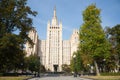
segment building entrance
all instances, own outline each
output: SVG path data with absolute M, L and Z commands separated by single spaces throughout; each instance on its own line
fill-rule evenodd
M 54 72 L 57 72 L 58 70 L 58 65 L 53 65 L 54 69 Z

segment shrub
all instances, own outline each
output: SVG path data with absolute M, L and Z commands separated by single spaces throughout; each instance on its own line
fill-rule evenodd
M 3 76 L 3 73 L 0 73 L 0 76 Z

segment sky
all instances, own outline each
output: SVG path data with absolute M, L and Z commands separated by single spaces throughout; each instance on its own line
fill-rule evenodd
M 33 19 L 33 25 L 37 31 L 39 38 L 39 39 L 44 40 L 46 39 L 47 28 L 47 24 L 48 20 L 52 21 L 54 7 L 56 6 L 56 12 L 58 20 L 58 22 L 62 21 L 63 29 L 63 34 L 62 36 L 63 40 L 67 40 L 71 38 L 70 37 L 74 29 L 79 29 L 82 24 L 83 24 L 83 20 L 82 13 L 86 8 L 88 6 L 93 3 L 94 4 L 96 4 L 97 8 L 101 9 L 101 18 L 102 22 L 101 24 L 103 28 L 107 26 L 110 27 L 112 27 L 118 24 L 120 24 L 120 0 L 28 0 L 27 4 L 33 11 L 37 11 L 38 13 L 36 17 L 32 17 Z

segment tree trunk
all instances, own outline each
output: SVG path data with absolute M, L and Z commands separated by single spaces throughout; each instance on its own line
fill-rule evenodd
M 100 75 L 97 63 L 96 62 L 95 60 L 94 62 L 96 70 L 96 71 L 97 76 L 101 76 Z

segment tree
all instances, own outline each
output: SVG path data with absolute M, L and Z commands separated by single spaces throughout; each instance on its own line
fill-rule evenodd
M 108 38 L 111 44 L 112 44 L 111 51 L 112 56 L 112 60 L 114 60 L 116 65 L 113 66 L 117 66 L 117 71 L 119 71 L 120 59 L 120 24 L 117 25 L 111 28 L 107 28 L 106 33 L 107 31 L 108 37 Z
M 77 67 L 77 72 L 80 72 L 84 70 L 83 63 L 82 62 L 82 58 L 80 54 L 80 51 L 77 51 L 76 54 L 76 67 L 77 65 L 76 69 Z
M 0 40 L 1 43 L 0 46 L 1 44 L 0 49 L 0 66 L 1 64 L 0 69 L 1 72 L 6 72 L 10 70 L 17 69 L 17 67 L 18 69 L 20 62 L 21 64 L 24 59 L 25 54 L 23 52 L 20 48 L 18 40 L 19 40 L 17 36 L 18 35 L 10 34 L 6 34 L 6 36 L 5 36 L 1 39 Z
M 40 67 L 40 73 L 45 73 L 46 71 L 45 66 L 41 64 Z
M 31 41 L 30 40 L 27 33 L 29 32 L 29 31 L 32 27 L 31 28 L 32 24 L 32 19 L 28 16 L 31 15 L 35 16 L 36 14 L 36 12 L 35 11 L 31 11 L 30 7 L 25 4 L 27 4 L 27 0 L 6 0 L 8 1 L 4 0 L 1 0 L 0 3 L 0 27 L 1 25 L 0 30 L 0 38 L 3 38 L 1 37 L 6 36 L 6 33 L 12 33 L 13 35 L 14 31 L 18 30 L 19 32 L 18 34 L 21 39 L 21 44 L 25 43 L 26 39 L 27 40 Z M 20 46 L 23 47 L 23 45 Z
M 76 70 L 76 72 L 80 72 L 84 70 L 82 59 L 80 53 L 80 51 L 77 51 L 73 53 L 73 56 L 76 55 L 74 56 L 76 57 L 72 57 L 71 64 L 71 70 L 75 72 Z
M 30 55 L 28 58 L 28 68 L 32 73 L 35 72 L 39 72 L 40 70 L 40 60 L 39 56 L 35 55 Z
M 32 27 L 32 19 L 28 16 L 30 15 L 35 16 L 36 14 L 36 12 L 31 10 L 29 6 L 25 5 L 27 4 L 27 0 L 0 0 L 0 66 L 1 64 L 0 69 L 0 71 L 4 69 L 4 70 L 8 70 L 9 69 L 10 71 L 12 67 L 12 69 L 16 67 L 15 63 L 20 64 L 20 59 L 24 58 L 24 54 L 23 50 L 25 42 L 28 41 L 32 44 L 33 44 L 31 39 L 28 36 L 28 31 L 32 29 L 31 25 Z M 20 33 L 16 34 L 15 33 L 16 31 Z
M 95 4 L 92 4 L 86 8 L 83 12 L 83 19 L 84 23 L 83 24 L 80 28 L 80 32 L 79 35 L 80 41 L 79 48 L 82 58 L 84 65 L 84 66 L 88 64 L 92 64 L 93 61 L 96 69 L 96 71 L 97 75 L 101 75 L 99 74 L 98 63 L 104 59 L 107 59 L 108 58 L 110 53 L 109 52 L 110 48 L 109 43 L 106 38 L 105 34 L 100 23 L 101 23 L 100 14 L 100 9 L 97 8 Z M 84 63 L 87 61 L 88 61 L 88 63 Z M 86 59 L 83 57 L 87 57 Z
M 70 65 L 64 64 L 62 66 L 63 71 L 67 73 L 70 73 L 71 72 Z
M 74 52 L 72 56 L 72 58 L 70 64 L 71 70 L 74 72 L 76 72 L 77 65 L 76 64 L 76 52 Z
M 27 58 L 28 64 L 27 62 L 28 66 L 27 65 L 28 69 L 28 70 L 35 74 L 35 76 L 40 76 L 40 72 L 45 71 L 45 70 L 44 66 L 41 65 L 40 61 L 40 57 L 38 55 L 34 54 L 35 55 L 32 54 L 28 57 Z M 44 70 L 42 70 L 43 68 Z

